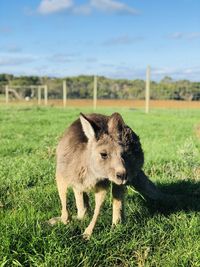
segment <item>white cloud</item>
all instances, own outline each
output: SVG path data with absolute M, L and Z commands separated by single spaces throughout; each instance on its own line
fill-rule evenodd
M 51 61 L 49 62 L 60 63 L 69 63 L 76 60 L 78 55 L 79 54 L 68 54 L 62 53 L 59 53 L 55 54 L 51 55 L 53 56 L 47 57 L 47 60 Z
M 42 0 L 38 8 L 38 12 L 42 14 L 49 14 L 54 13 L 71 8 L 73 5 L 73 1 L 71 0 Z
M 99 60 L 95 57 L 89 57 L 84 60 L 88 63 L 97 63 L 98 61 Z
M 109 0 L 88 0 L 85 4 L 79 5 L 75 5 L 75 0 L 41 0 L 40 4 L 37 10 L 40 14 L 44 15 L 51 14 L 59 12 L 66 10 L 70 11 L 72 14 L 81 15 L 89 15 L 93 12 L 91 11 L 97 10 L 103 12 L 109 13 L 128 14 L 134 15 L 138 14 L 138 11 L 122 2 L 123 1 Z
M 72 11 L 74 14 L 79 15 L 90 15 L 92 12 L 92 6 L 91 8 L 90 4 L 87 4 L 83 5 L 75 6 Z
M 14 44 L 12 44 L 8 46 L 6 51 L 10 53 L 18 53 L 22 52 L 22 48 Z
M 1 53 L 13 53 L 18 54 L 22 52 L 22 48 L 15 44 L 8 44 L 0 46 L 0 49 Z
M 23 56 L 0 56 L 0 66 L 12 66 L 24 64 L 30 63 L 36 60 L 35 59 L 35 58 L 31 56 L 25 55 Z
M 195 67 L 186 68 L 188 67 L 178 68 L 172 68 L 168 67 L 162 68 L 152 68 L 152 73 L 153 79 L 157 79 L 156 80 L 163 78 L 165 76 L 170 76 L 174 79 L 180 80 L 181 79 L 198 80 L 199 80 L 200 72 L 200 67 L 198 66 L 193 66 Z
M 12 28 L 9 26 L 0 26 L 0 33 L 3 34 L 8 34 L 12 32 Z
M 39 62 L 39 57 L 36 65 L 27 65 L 24 63 L 29 63 L 38 58 L 27 57 L 20 58 L 14 58 L 0 59 L 0 72 L 5 73 L 10 73 L 20 75 L 32 75 L 58 77 L 83 75 L 92 75 L 95 73 L 112 78 L 139 79 L 145 79 L 146 75 L 146 67 L 138 67 L 132 66 L 122 62 L 117 65 L 109 62 L 102 62 L 93 58 L 88 58 L 82 61 L 83 64 L 75 65 L 71 65 L 67 64 L 65 65 L 57 63 L 58 64 L 49 64 L 49 61 L 45 61 Z M 199 81 L 200 73 L 200 66 L 190 66 L 192 67 L 174 68 L 175 67 L 153 68 L 152 66 L 151 76 L 152 80 L 157 81 L 162 79 L 166 76 L 169 76 L 173 78 L 173 80 L 183 80 L 187 79 L 193 81 Z
M 177 40 L 179 39 L 183 39 L 187 40 L 196 39 L 200 38 L 200 32 L 190 32 L 186 33 L 182 32 L 176 32 L 169 35 L 170 40 L 171 39 L 175 39 Z
M 179 39 L 183 38 L 183 33 L 181 32 L 174 32 L 176 33 L 172 33 L 169 37 L 172 39 Z
M 192 32 L 188 34 L 187 37 L 189 39 L 193 39 L 200 38 L 200 32 Z
M 99 10 L 105 11 L 106 12 L 123 13 L 127 13 L 132 14 L 134 15 L 138 13 L 136 10 L 121 2 L 112 0 L 91 0 L 90 2 L 91 6 Z
M 143 40 L 143 38 L 139 36 L 135 37 L 131 37 L 127 35 L 122 35 L 124 36 L 121 36 L 114 38 L 109 39 L 104 42 L 103 41 L 103 45 L 109 46 L 124 45 L 128 45 L 139 42 Z

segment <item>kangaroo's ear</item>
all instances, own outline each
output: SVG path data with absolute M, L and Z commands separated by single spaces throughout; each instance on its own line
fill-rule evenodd
M 95 138 L 96 136 L 96 132 L 98 131 L 98 127 L 95 122 L 94 122 L 87 117 L 82 113 L 80 113 L 80 120 L 82 127 L 83 130 L 86 136 L 89 140 Z
M 119 132 L 123 130 L 122 129 L 125 123 L 124 122 L 122 116 L 118 113 L 113 113 L 110 117 L 108 123 L 108 132 L 111 134 L 116 135 L 114 134 L 118 135 Z

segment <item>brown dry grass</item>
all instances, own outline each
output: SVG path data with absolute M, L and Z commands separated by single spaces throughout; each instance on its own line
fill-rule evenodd
M 151 100 L 150 103 L 150 108 L 161 108 L 174 109 L 172 108 L 179 109 L 200 108 L 200 101 L 184 101 L 164 100 Z M 117 107 L 136 108 L 144 108 L 145 106 L 145 101 L 143 100 L 122 100 L 116 99 L 118 100 L 97 100 L 97 107 Z M 66 106 L 71 107 L 90 107 L 94 104 L 92 100 L 84 99 L 68 99 L 67 102 Z M 20 104 L 33 105 L 37 105 L 37 101 L 32 101 L 28 102 L 22 101 L 21 102 L 17 101 L 10 101 L 10 104 L 14 104 L 15 105 Z M 62 106 L 63 104 L 62 100 L 48 100 L 48 105 L 51 106 Z M 42 101 L 41 105 L 44 105 L 44 102 Z

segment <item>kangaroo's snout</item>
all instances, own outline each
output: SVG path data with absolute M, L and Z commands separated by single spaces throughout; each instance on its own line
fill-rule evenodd
M 127 182 L 127 175 L 126 171 L 122 171 L 124 172 L 117 172 L 116 175 L 117 179 L 121 180 L 123 185 L 124 184 Z

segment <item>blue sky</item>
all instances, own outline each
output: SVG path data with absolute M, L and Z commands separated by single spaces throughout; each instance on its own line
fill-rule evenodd
M 117 78 L 127 78 L 131 79 L 144 78 L 146 66 L 151 64 L 152 70 L 152 79 L 159 80 L 167 74 L 175 79 L 188 79 L 200 82 L 200 0 L 170 0 L 166 1 L 156 0 L 19 0 L 0 0 L 0 73 L 11 73 L 17 75 L 43 75 L 63 77 L 84 74 L 94 74 Z

